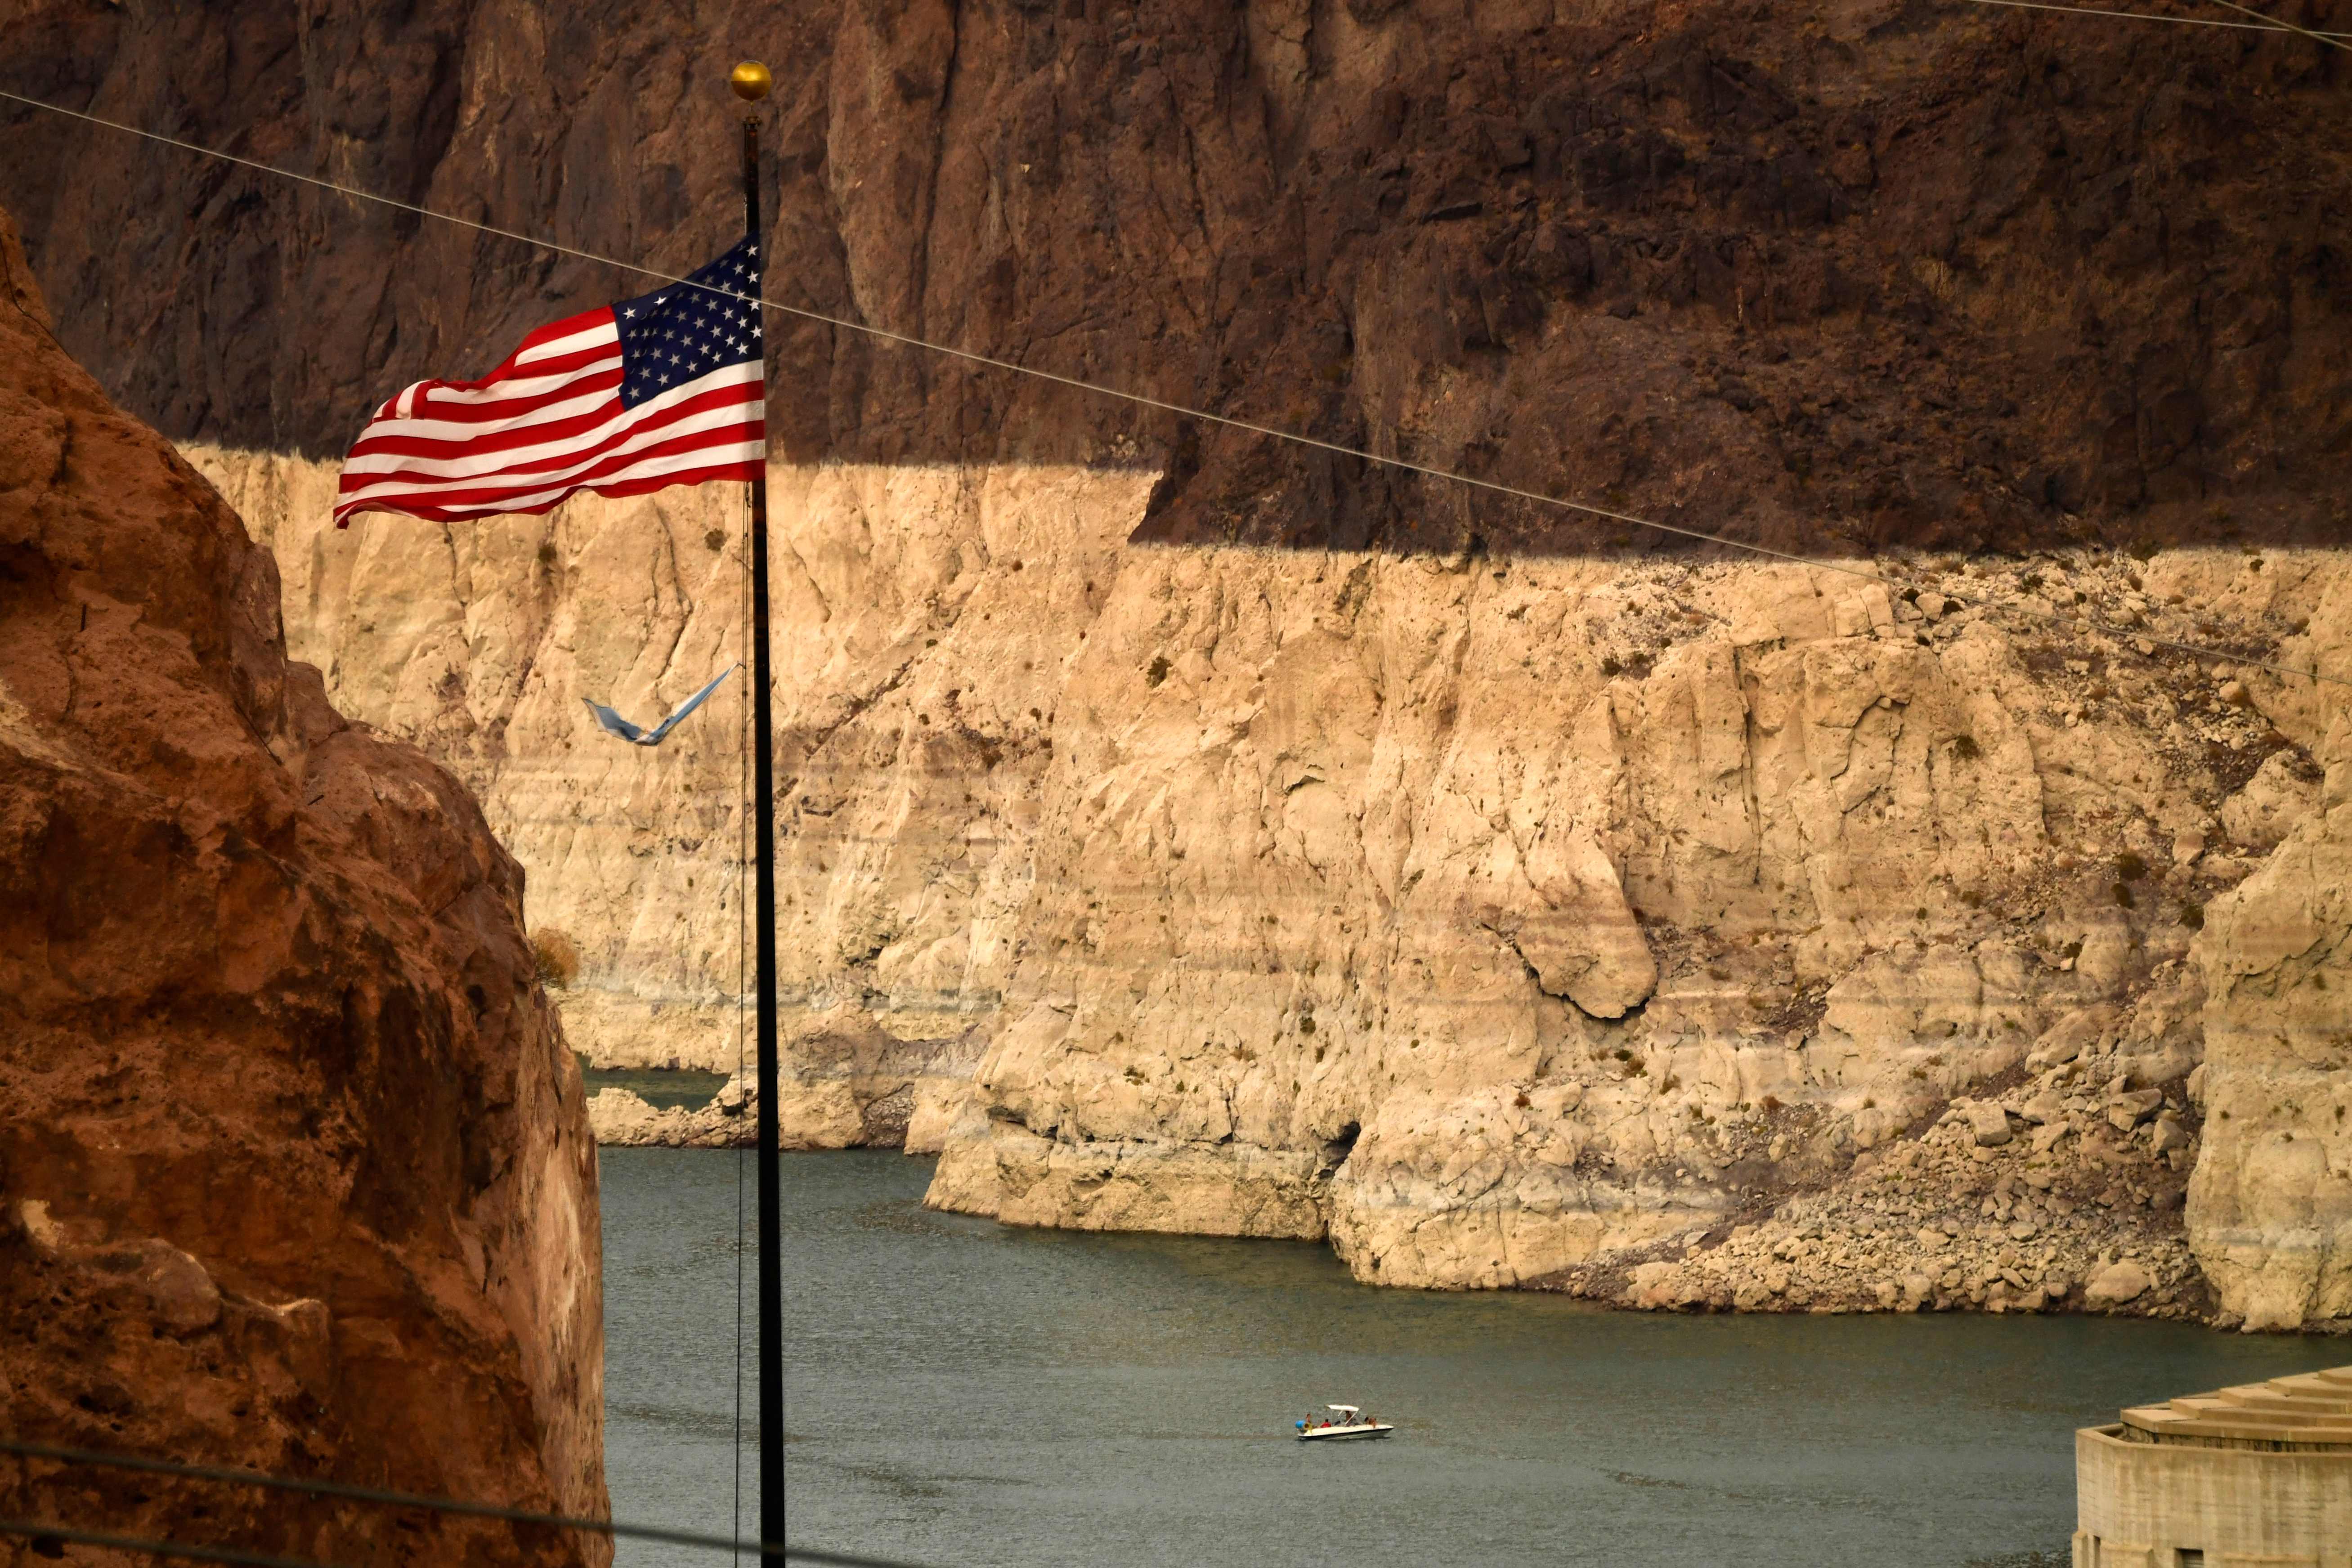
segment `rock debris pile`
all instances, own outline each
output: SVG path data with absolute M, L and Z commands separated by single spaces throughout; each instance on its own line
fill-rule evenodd
M 2197 1071 L 2166 1084 L 2136 1086 L 2132 1068 L 2094 1037 L 2088 1049 L 2073 1038 L 2035 1053 L 2014 1087 L 1997 1094 L 1957 1097 L 1924 1131 L 1858 1157 L 1843 1180 L 1760 1214 L 1675 1237 L 1564 1272 L 1540 1287 L 1646 1310 L 1771 1311 L 2077 1310 L 2175 1318 L 2206 1316 L 2212 1299 L 2180 1225 L 2183 1193 L 2198 1144 Z
M 782 1146 L 798 1149 L 834 1149 L 863 1145 L 899 1146 L 914 1154 L 938 1152 L 950 1117 L 970 1093 L 969 1077 L 983 1044 L 975 1032 L 958 1039 L 902 1041 L 849 1008 L 807 1016 L 779 1047 L 784 1068 L 778 1115 Z M 589 1099 L 586 1114 L 599 1143 L 611 1146 L 743 1147 L 755 1143 L 759 1104 L 756 1068 L 742 1068 L 701 1108 L 656 1107 L 630 1089 L 608 1086 Z

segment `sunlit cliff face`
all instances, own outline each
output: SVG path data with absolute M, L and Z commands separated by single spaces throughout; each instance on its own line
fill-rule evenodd
M 1997 1095 L 2058 1037 L 2117 1079 L 2060 1099 L 2164 1090 L 2199 1149 L 2192 1227 L 2226 1299 L 2265 1321 L 2334 1310 L 2332 1115 L 2272 1076 L 2331 1016 L 2334 690 L 2237 668 L 2341 656 L 2340 541 L 2347 298 L 2306 196 L 2336 105 L 2316 51 L 2296 44 L 1862 4 L 1790 26 L 1765 10 L 1349 5 L 760 7 L 536 9 L 464 1 L 353 20 L 35 8 L 45 95 L 156 112 L 204 141 L 268 136 L 289 160 L 671 271 L 733 229 L 735 103 L 692 88 L 708 39 L 756 33 L 784 71 L 764 128 L 777 299 L 848 322 L 772 321 L 782 954 L 803 1138 L 946 1144 L 935 1201 L 1037 1222 L 1329 1236 L 1367 1279 L 1455 1285 L 1518 1282 L 1853 1179 L 1853 1153 L 1911 1145 L 1955 1094 Z M 279 561 L 290 637 L 348 710 L 448 761 L 530 870 L 531 919 L 581 945 L 569 1032 L 598 1061 L 730 1067 L 740 1056 L 740 686 L 650 753 L 595 733 L 580 698 L 665 708 L 742 652 L 736 503 L 692 491 L 454 531 L 381 519 L 328 535 L 324 466 L 389 386 L 483 368 L 526 328 L 635 287 L 618 268 L 270 187 L 173 201 L 78 129 L 0 168 L 0 194 L 28 204 L 67 338 L 217 478 Z M 875 342 L 864 324 L 1690 529 L 1891 571 L 1910 596 L 1835 572 L 1664 545 L 1635 526 L 1497 498 Z M 2186 1079 L 2211 1046 L 2208 1090 L 2249 1096 L 2198 1123 Z M 2184 1177 L 2137 1121 L 2134 1160 Z
M 957 1066 L 881 1074 L 807 1061 L 814 1142 L 860 1142 L 871 1103 L 909 1091 L 946 1152 L 934 1200 L 1029 1222 L 1330 1237 L 1365 1277 L 1403 1283 L 1510 1284 L 1821 1184 L 2063 1036 L 2147 1084 L 2177 1084 L 2204 1058 L 2210 975 L 2273 969 L 2243 936 L 2293 885 L 2295 836 L 2326 840 L 2322 768 L 2340 706 L 2307 683 L 2137 648 L 2206 624 L 2291 666 L 2341 658 L 2342 558 L 2299 552 L 1886 558 L 1913 599 L 1834 569 L 1132 546 L 1151 476 L 1076 468 L 777 469 L 781 947 L 794 1016 L 936 1045 Z M 726 707 L 650 755 L 594 731 L 582 692 L 654 710 L 737 656 L 740 566 L 724 501 L 594 504 L 450 541 L 383 519 L 337 540 L 299 497 L 324 476 L 296 464 L 207 456 L 286 562 L 294 637 L 388 725 L 449 747 L 532 872 L 532 919 L 578 937 L 588 963 L 564 1003 L 575 1039 L 602 1060 L 734 1066 L 736 732 Z M 2205 1169 L 2239 1159 L 2235 1120 L 2204 1129 Z

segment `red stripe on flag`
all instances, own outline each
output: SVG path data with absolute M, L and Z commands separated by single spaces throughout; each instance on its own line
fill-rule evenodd
M 651 493 L 671 487 L 729 480 L 749 482 L 758 480 L 765 468 L 762 460 L 746 459 L 686 468 L 662 474 L 573 487 L 551 497 L 522 504 L 440 505 L 421 501 L 404 504 L 400 513 L 432 521 L 457 521 L 504 515 L 529 516 L 542 515 L 581 490 L 608 498 L 621 498 Z M 347 526 L 349 516 L 378 508 L 364 504 L 347 512 L 339 526 Z
M 667 448 L 676 439 L 709 445 L 759 438 L 761 411 L 740 399 L 707 395 L 595 441 L 579 441 L 532 449 L 505 461 L 493 459 L 462 465 L 463 472 L 441 472 L 421 466 L 423 459 L 396 460 L 388 470 L 358 472 L 347 467 L 339 491 L 344 506 L 415 492 L 474 489 L 510 481 L 517 488 L 535 489 L 581 476 L 607 471 L 603 458 Z
M 382 405 L 347 456 L 335 511 L 339 529 L 359 511 L 383 510 L 444 521 L 508 513 L 540 515 L 581 489 L 613 496 L 644 494 L 673 485 L 756 479 L 764 468 L 764 388 L 757 363 L 728 365 L 631 409 L 621 403 L 622 348 L 610 307 L 539 327 L 491 374 L 475 382 L 420 382 Z
M 403 486 L 399 494 L 428 496 L 434 505 L 487 506 L 502 497 L 526 496 L 551 489 L 585 488 L 624 470 L 662 458 L 715 448 L 734 447 L 761 440 L 761 430 L 756 422 L 740 421 L 673 437 L 607 451 L 591 460 L 551 473 L 517 469 L 421 486 Z M 405 510 L 386 506 L 378 498 L 362 494 L 348 510 Z
M 609 395 L 590 410 L 481 435 L 466 440 L 402 435 L 363 436 L 346 458 L 388 456 L 432 459 L 453 459 L 520 451 L 553 443 L 572 443 L 610 420 L 628 418 L 634 411 L 625 409 L 617 395 Z M 755 382 L 740 385 L 714 388 L 674 405 L 656 409 L 641 405 L 642 417 L 630 421 L 627 430 L 613 433 L 614 438 L 654 426 L 669 423 L 688 413 L 726 404 L 758 402 L 761 390 Z M 371 484 L 387 475 L 370 474 Z M 419 479 L 430 478 L 429 473 L 419 471 Z

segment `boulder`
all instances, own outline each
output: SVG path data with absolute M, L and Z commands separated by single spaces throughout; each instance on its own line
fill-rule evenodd
M 2063 1115 L 2063 1104 L 2055 1090 L 2046 1089 L 2016 1107 L 2011 1113 L 2038 1128 L 2060 1121 Z
M 1998 1147 L 2011 1142 L 2012 1134 L 2006 1111 L 1998 1104 L 1980 1101 L 1969 1105 L 1967 1112 L 1968 1125 L 1977 1145 L 1985 1148 Z
M 2085 1306 L 2094 1309 L 2105 1309 L 2122 1305 L 2137 1300 L 2152 1287 L 2153 1279 L 2141 1265 L 2128 1261 L 2119 1261 L 2096 1268 L 2085 1282 L 2084 1295 Z
M 2119 1011 L 2109 1004 L 2097 1004 L 2072 1009 L 2057 1019 L 2036 1041 L 2033 1057 L 2042 1066 L 2058 1066 L 2075 1061 L 2086 1050 L 2097 1045 L 2116 1026 Z
M 2299 756 L 2291 750 L 2273 752 L 2242 789 L 2223 803 L 2220 814 L 2221 826 L 2234 843 L 2264 854 L 2277 847 L 2297 824 L 2309 815 L 2320 798 L 2320 784 Z

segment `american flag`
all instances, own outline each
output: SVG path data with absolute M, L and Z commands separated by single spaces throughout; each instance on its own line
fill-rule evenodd
M 611 497 L 641 494 L 675 485 L 758 479 L 764 464 L 764 387 L 758 245 L 749 237 L 683 283 L 553 322 L 530 333 L 511 356 L 481 380 L 417 382 L 380 407 L 344 460 L 335 513 L 339 529 L 362 510 L 385 510 L 442 522 L 505 513 L 542 513 L 579 489 Z

